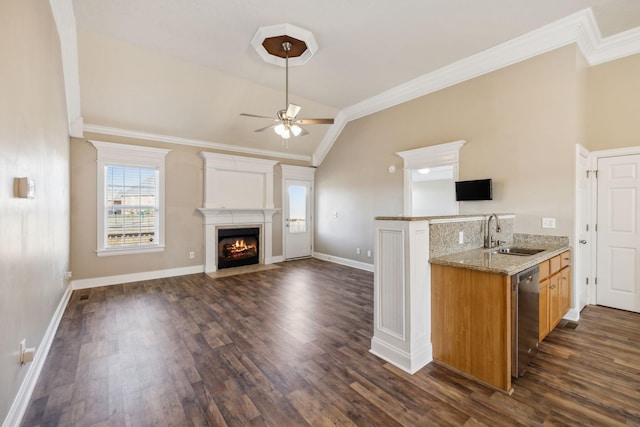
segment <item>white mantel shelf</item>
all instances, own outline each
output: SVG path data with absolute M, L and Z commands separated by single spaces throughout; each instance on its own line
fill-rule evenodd
M 267 218 L 271 219 L 276 212 L 280 211 L 280 209 L 274 208 L 269 209 L 261 208 L 197 208 L 205 218 L 205 224 L 213 223 L 217 224 L 223 222 L 227 224 L 233 224 L 247 222 L 257 222 L 262 223 Z M 256 217 L 255 221 L 251 221 L 251 217 Z M 239 220 L 243 222 L 236 222 Z

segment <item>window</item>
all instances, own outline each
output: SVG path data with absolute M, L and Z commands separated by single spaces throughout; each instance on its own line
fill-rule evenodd
M 307 225 L 306 221 L 307 217 L 307 186 L 295 185 L 289 185 L 288 188 L 289 195 L 288 204 L 289 210 L 288 214 L 289 222 L 289 233 L 307 233 Z
M 147 147 L 92 141 L 98 152 L 97 223 L 97 252 L 98 256 L 164 251 L 164 159 L 169 150 Z

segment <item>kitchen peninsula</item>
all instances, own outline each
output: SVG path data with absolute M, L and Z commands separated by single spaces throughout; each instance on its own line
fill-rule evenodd
M 502 229 L 498 236 L 502 247 L 511 246 L 541 249 L 538 254 L 523 256 L 504 254 L 482 248 L 487 216 L 476 215 L 439 217 L 378 217 L 375 222 L 376 250 L 374 281 L 374 334 L 371 345 L 371 352 L 412 374 L 433 360 L 507 393 L 511 393 L 511 328 L 512 313 L 511 279 L 514 274 L 533 266 L 540 266 L 540 292 L 540 323 L 549 318 L 549 312 L 565 314 L 570 304 L 570 256 L 567 237 L 529 235 L 513 233 L 515 215 L 498 215 Z M 550 277 L 554 277 L 553 299 L 549 300 Z M 564 275 L 559 274 L 562 265 Z

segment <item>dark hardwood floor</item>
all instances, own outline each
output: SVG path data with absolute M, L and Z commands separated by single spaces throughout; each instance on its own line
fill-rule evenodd
M 411 376 L 368 353 L 372 331 L 373 274 L 313 259 L 279 264 L 282 268 L 213 280 L 202 274 L 75 291 L 67 308 L 22 424 L 26 426 L 237 426 L 362 425 L 381 426 L 484 425 L 493 426 L 538 425 L 640 425 L 640 315 L 589 305 L 583 312 L 578 328 L 558 327 L 542 342 L 540 352 L 524 377 L 517 379 L 512 397 L 496 392 L 432 363 Z

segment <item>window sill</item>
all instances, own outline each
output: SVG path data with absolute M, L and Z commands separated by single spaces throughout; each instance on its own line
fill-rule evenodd
M 164 251 L 165 247 L 164 245 L 159 245 L 155 246 L 131 247 L 123 248 L 119 248 L 101 249 L 96 251 L 97 256 L 101 257 L 104 256 L 108 256 L 127 255 L 147 253 L 162 252 Z

